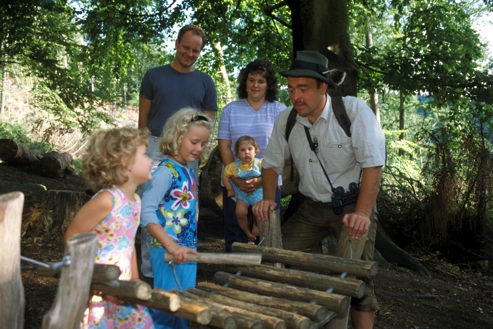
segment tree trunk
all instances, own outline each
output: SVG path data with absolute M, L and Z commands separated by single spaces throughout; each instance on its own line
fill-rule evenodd
M 39 158 L 37 157 L 35 153 L 24 147 L 19 145 L 14 141 L 10 139 L 0 139 L 0 159 L 4 162 L 9 165 L 18 166 L 22 166 L 31 165 L 35 163 L 39 162 Z
M 73 171 L 71 167 L 72 160 L 72 156 L 68 153 L 47 152 L 41 159 L 40 162 L 40 175 L 47 177 L 52 177 L 61 176 L 65 173 Z
M 356 95 L 357 67 L 353 59 L 352 48 L 348 32 L 349 28 L 348 12 L 347 7 L 347 0 L 311 0 L 307 1 L 289 0 L 289 6 L 291 10 L 292 32 L 294 52 L 301 50 L 310 50 L 317 51 L 323 54 L 329 59 L 329 69 L 341 69 L 347 73 L 345 82 L 341 87 L 331 90 L 331 95 L 335 96 L 340 95 Z

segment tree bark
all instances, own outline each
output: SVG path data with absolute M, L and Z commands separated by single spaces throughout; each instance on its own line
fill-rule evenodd
M 61 176 L 65 173 L 74 171 L 71 167 L 72 160 L 72 156 L 68 153 L 47 152 L 41 159 L 40 162 L 40 175 L 47 177 L 52 177 Z
M 31 151 L 25 147 L 18 145 L 14 140 L 8 139 L 0 139 L 0 159 L 8 165 L 21 166 L 31 165 L 35 163 L 39 162 L 39 158 Z
M 11 193 L 0 195 L 0 245 L 2 245 L 2 250 L 0 254 L 0 328 L 22 329 L 24 326 L 24 309 L 25 305 L 24 288 L 22 282 L 20 266 L 20 233 L 24 196 L 20 191 Z

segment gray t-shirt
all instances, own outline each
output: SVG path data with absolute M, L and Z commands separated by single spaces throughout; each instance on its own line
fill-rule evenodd
M 211 77 L 197 69 L 188 73 L 181 73 L 176 71 L 169 64 L 167 65 L 153 68 L 147 71 L 142 81 L 140 92 L 140 96 L 151 101 L 151 114 L 148 123 L 148 128 L 153 136 L 160 136 L 164 125 L 170 116 L 179 110 L 185 107 L 191 107 L 200 110 L 217 110 L 217 98 L 215 85 Z

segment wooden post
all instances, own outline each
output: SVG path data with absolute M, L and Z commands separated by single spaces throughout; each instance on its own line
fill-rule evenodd
M 89 298 L 89 294 L 94 265 L 94 259 L 96 254 L 97 242 L 97 235 L 93 232 L 78 234 L 68 239 L 67 244 L 67 253 L 71 261 L 69 266 L 62 268 L 61 276 L 55 300 L 51 308 L 43 317 L 42 326 L 43 329 L 75 329 L 80 327 L 84 311 L 86 309 Z
M 278 248 L 282 248 L 282 242 L 281 225 L 280 214 L 279 210 L 274 210 L 269 213 L 269 219 L 266 221 L 258 221 L 259 231 L 259 237 L 262 246 Z
M 24 311 L 25 305 L 24 288 L 22 282 L 20 266 L 20 236 L 24 195 L 20 192 L 14 192 L 0 195 L 0 244 L 2 248 L 0 255 L 0 328 L 22 329 L 24 326 Z

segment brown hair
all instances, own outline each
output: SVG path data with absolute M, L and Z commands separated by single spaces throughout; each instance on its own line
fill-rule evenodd
M 244 143 L 249 144 L 255 147 L 257 154 L 259 151 L 259 147 L 256 141 L 253 137 L 246 135 L 239 137 L 235 144 L 235 148 L 236 156 L 239 152 L 240 145 Z
M 125 174 L 124 167 L 134 163 L 136 151 L 138 146 L 143 145 L 147 146 L 149 133 L 147 130 L 142 130 L 131 127 L 121 127 L 97 131 L 90 136 L 87 148 L 87 152 L 82 159 L 83 176 L 88 187 L 95 192 L 101 189 L 123 184 L 128 181 L 128 176 Z
M 190 24 L 192 25 L 188 25 L 184 26 L 179 30 L 177 38 L 178 43 L 180 43 L 182 39 L 186 32 L 190 31 L 195 35 L 199 36 L 202 40 L 202 44 L 201 51 L 205 45 L 206 41 L 206 37 L 205 33 L 203 29 L 196 25 Z

